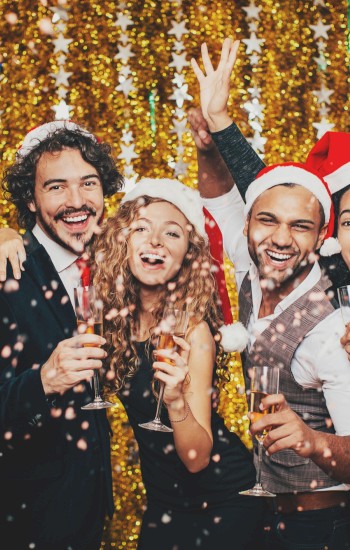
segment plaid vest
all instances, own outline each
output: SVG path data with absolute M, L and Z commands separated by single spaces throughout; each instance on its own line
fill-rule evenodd
M 334 427 L 326 427 L 330 417 L 325 401 L 323 393 L 315 389 L 305 389 L 295 381 L 291 371 L 291 361 L 297 348 L 307 333 L 332 312 L 335 308 L 326 296 L 325 291 L 331 286 L 331 282 L 323 275 L 318 283 L 284 311 L 258 336 L 249 353 L 247 351 L 242 354 L 242 361 L 247 390 L 249 386 L 248 368 L 257 365 L 280 366 L 280 392 L 284 394 L 289 405 L 303 420 L 312 429 L 334 434 Z M 304 492 L 320 488 L 332 487 L 340 483 L 331 478 L 310 459 L 301 457 L 289 448 L 268 457 L 263 452 L 262 477 L 262 482 L 265 488 L 276 493 Z M 252 310 L 252 297 L 250 280 L 247 274 L 243 281 L 239 296 L 239 312 L 240 320 L 247 328 Z M 255 452 L 258 442 L 254 441 Z

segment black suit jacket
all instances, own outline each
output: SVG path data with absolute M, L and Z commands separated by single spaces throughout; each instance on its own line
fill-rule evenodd
M 60 341 L 72 336 L 76 326 L 75 314 L 65 289 L 48 254 L 29 231 L 25 236 L 27 257 L 20 281 L 16 282 L 9 271 L 7 281 L 0 290 L 0 523 L 12 538 L 12 548 L 28 548 L 28 543 L 33 542 L 36 549 L 62 550 L 71 546 L 74 550 L 83 548 L 96 538 L 101 530 L 105 513 L 113 515 L 113 505 L 110 458 L 110 430 L 105 411 L 83 411 L 80 406 L 91 399 L 90 384 L 82 384 L 81 391 L 71 390 L 62 395 L 45 396 L 41 382 L 40 369 Z

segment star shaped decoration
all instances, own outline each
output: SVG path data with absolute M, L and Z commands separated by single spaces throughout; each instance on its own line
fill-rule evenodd
M 132 160 L 138 158 L 139 155 L 134 151 L 135 144 L 125 145 L 121 144 L 121 151 L 122 151 L 118 156 L 117 158 L 125 160 L 126 164 L 130 164 Z
M 325 5 L 324 0 L 313 0 L 313 4 L 314 6 L 318 6 L 325 7 Z
M 263 152 L 264 151 L 264 147 L 267 141 L 267 138 L 262 137 L 259 132 L 256 131 L 254 134 L 253 138 L 249 139 L 250 143 L 254 150 L 259 150 Z
M 55 87 L 59 87 L 60 85 L 64 86 L 69 87 L 69 84 L 68 79 L 72 76 L 73 72 L 69 72 L 65 71 L 63 67 L 61 65 L 58 73 L 49 73 L 56 82 L 55 83 Z
M 180 73 L 184 67 L 189 65 L 189 62 L 185 60 L 186 52 L 184 52 L 181 54 L 177 54 L 173 52 L 171 53 L 173 59 L 174 60 L 169 63 L 169 67 L 175 67 L 177 72 Z
M 179 88 L 174 89 L 173 94 L 168 98 L 171 100 L 175 100 L 177 105 L 180 109 L 183 105 L 185 100 L 192 100 L 193 98 L 192 96 L 187 93 L 188 89 L 188 84 L 185 84 Z
M 64 65 L 67 59 L 67 56 L 62 53 L 61 53 L 57 59 L 58 66 L 59 65 Z
M 123 143 L 128 144 L 132 143 L 134 139 L 131 130 L 130 131 L 126 131 L 124 130 L 122 135 L 121 140 Z
M 320 53 L 319 57 L 313 57 L 313 58 L 321 70 L 325 71 L 329 63 L 325 57 L 324 58 L 323 52 L 320 52 Z
M 317 47 L 319 52 L 323 52 L 326 49 L 327 43 L 321 39 L 320 38 L 317 42 Z
M 258 39 L 255 32 L 251 33 L 251 34 L 249 39 L 242 39 L 242 41 L 246 44 L 247 48 L 246 49 L 246 53 L 249 54 L 253 52 L 261 53 L 261 46 L 265 41 L 265 39 Z
M 57 105 L 52 106 L 51 109 L 54 110 L 55 114 L 55 119 L 58 120 L 69 120 L 70 118 L 70 112 L 73 108 L 73 107 L 69 105 L 62 99 L 61 99 L 60 103 Z
M 185 48 L 184 43 L 181 41 L 175 41 L 173 45 L 173 47 L 174 51 L 179 52 L 183 51 Z
M 131 69 L 129 65 L 128 64 L 126 65 L 122 65 L 120 69 L 119 70 L 119 75 L 121 75 L 125 77 L 126 79 L 131 73 Z
M 334 90 L 326 88 L 322 82 L 320 90 L 315 90 L 311 92 L 317 97 L 318 103 L 322 103 L 323 102 L 329 105 L 330 103 L 330 97 L 334 92 Z
M 124 179 L 124 183 L 123 192 L 126 193 L 130 192 L 133 188 L 134 189 L 137 184 L 136 183 L 136 174 L 133 178 L 131 174 L 129 177 L 126 177 Z M 125 172 L 126 166 L 124 168 L 124 172 L 125 176 L 126 176 Z
M 255 53 L 249 56 L 250 64 L 253 65 L 257 65 L 259 62 L 260 58 L 258 54 Z
M 51 7 L 49 8 L 53 13 L 54 14 L 52 19 L 53 23 L 60 20 L 60 19 L 64 21 L 68 21 L 69 16 L 68 14 L 69 8 L 55 7 Z
M 256 86 L 248 88 L 248 91 L 252 97 L 253 98 L 260 98 L 261 96 L 261 89 Z
M 255 119 L 250 121 L 250 125 L 253 130 L 260 133 L 262 132 L 262 127 L 258 119 Z
M 327 32 L 331 27 L 331 25 L 326 25 L 323 23 L 321 18 L 319 18 L 317 24 L 318 25 L 310 25 L 310 27 L 314 32 L 314 39 L 320 38 L 322 37 L 326 39 L 328 39 L 328 32 Z
M 66 98 L 68 93 L 68 89 L 64 88 L 65 87 L 60 87 L 57 91 L 57 95 L 59 99 L 64 99 Z
M 176 86 L 180 87 L 184 84 L 185 80 L 185 75 L 181 74 L 175 73 L 175 75 L 173 79 L 170 81 L 173 82 Z
M 119 42 L 123 44 L 127 44 L 129 40 L 129 35 L 125 33 L 121 33 L 119 36 Z
M 179 140 L 180 142 L 183 134 L 187 132 L 186 126 L 187 124 L 187 119 L 185 118 L 181 120 L 177 120 L 173 118 L 172 120 L 173 126 L 169 133 L 176 134 Z
M 120 84 L 114 88 L 117 91 L 122 91 L 123 93 L 126 98 L 130 95 L 130 93 L 136 89 L 133 85 L 133 78 L 131 77 L 127 79 L 124 79 L 124 77 L 120 77 L 119 82 L 120 80 Z
M 312 123 L 312 124 L 317 130 L 317 139 L 320 139 L 327 131 L 331 131 L 334 127 L 334 123 L 330 123 L 325 119 L 323 117 L 319 123 Z
M 125 11 L 125 10 L 127 6 L 126 2 L 122 1 L 120 1 L 118 5 L 118 9 L 122 12 Z
M 321 117 L 325 117 L 329 114 L 330 110 L 330 107 L 323 103 L 318 109 L 318 112 Z
M 61 33 L 65 33 L 67 27 L 65 22 L 64 22 L 60 20 L 55 26 L 55 28 L 56 32 Z
M 115 22 L 114 21 L 114 26 L 119 26 L 122 30 L 124 32 L 126 31 L 128 26 L 130 26 L 134 24 L 133 20 L 127 15 L 123 13 L 119 13 Z
M 182 120 L 186 115 L 185 111 L 183 109 L 176 107 L 175 111 L 175 115 L 177 119 Z
M 54 52 L 55 53 L 61 52 L 66 53 L 68 53 L 68 50 L 69 46 L 73 40 L 73 39 L 64 38 L 63 34 L 59 34 L 57 38 L 52 41 L 55 47 Z
M 183 144 L 181 142 L 176 148 L 176 149 L 178 156 L 182 156 L 184 154 L 185 150 L 185 148 Z
M 178 22 L 174 20 L 171 21 L 172 28 L 168 32 L 169 35 L 175 35 L 175 36 L 178 41 L 181 40 L 182 36 L 189 33 L 189 31 L 186 27 L 186 21 L 180 21 Z
M 248 20 L 249 19 L 260 19 L 260 15 L 259 14 L 262 8 L 255 5 L 254 1 L 252 2 L 250 2 L 249 6 L 245 6 L 241 8 L 246 12 Z
M 245 103 L 244 106 L 245 110 L 247 111 L 249 115 L 249 119 L 250 119 L 258 117 L 258 118 L 263 119 L 263 114 L 262 112 L 265 106 L 264 104 L 260 104 L 258 100 L 254 99 L 253 100 Z
M 250 21 L 248 24 L 249 33 L 250 32 L 257 32 L 258 28 L 258 22 L 256 21 Z
M 187 167 L 189 166 L 189 163 L 185 163 L 181 157 L 175 164 L 174 166 L 174 170 L 175 176 L 184 175 L 185 175 L 187 171 Z
M 122 59 L 123 60 L 127 62 L 130 58 L 135 56 L 135 55 L 131 50 L 132 44 L 130 43 L 124 46 L 120 45 L 118 45 L 118 53 L 114 56 L 114 60 Z

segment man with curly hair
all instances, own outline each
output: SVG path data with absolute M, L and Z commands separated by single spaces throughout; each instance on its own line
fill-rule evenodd
M 103 216 L 105 196 L 110 196 L 121 189 L 123 180 L 115 165 L 109 145 L 100 142 L 90 133 L 73 122 L 54 121 L 35 128 L 27 134 L 14 162 L 5 172 L 4 183 L 5 192 L 17 207 L 19 226 L 26 229 L 24 240 L 27 258 L 22 276 L 18 282 L 10 266 L 6 281 L 0 288 L 0 431 L 0 469 L 1 475 L 0 519 L 3 537 L 6 533 L 13 548 L 96 550 L 100 548 L 105 516 L 113 514 L 113 503 L 109 441 L 110 427 L 104 410 L 84 411 L 81 406 L 92 400 L 90 382 L 95 369 L 100 369 L 106 353 L 101 347 L 106 341 L 98 335 L 75 334 L 76 322 L 73 306 L 73 288 L 79 283 L 80 273 L 76 261 L 88 247 Z

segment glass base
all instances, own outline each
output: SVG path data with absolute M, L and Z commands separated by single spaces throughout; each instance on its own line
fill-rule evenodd
M 270 492 L 264 489 L 263 488 L 261 484 L 256 484 L 254 487 L 248 490 L 242 491 L 238 493 L 241 495 L 251 496 L 262 497 L 276 497 L 276 494 Z
M 106 401 L 100 400 L 96 400 L 81 407 L 81 409 L 88 410 L 92 410 L 103 409 L 112 407 L 116 406 L 116 404 Z
M 138 425 L 141 427 L 150 430 L 162 432 L 173 432 L 173 429 L 165 425 L 159 420 L 154 420 L 144 423 Z

